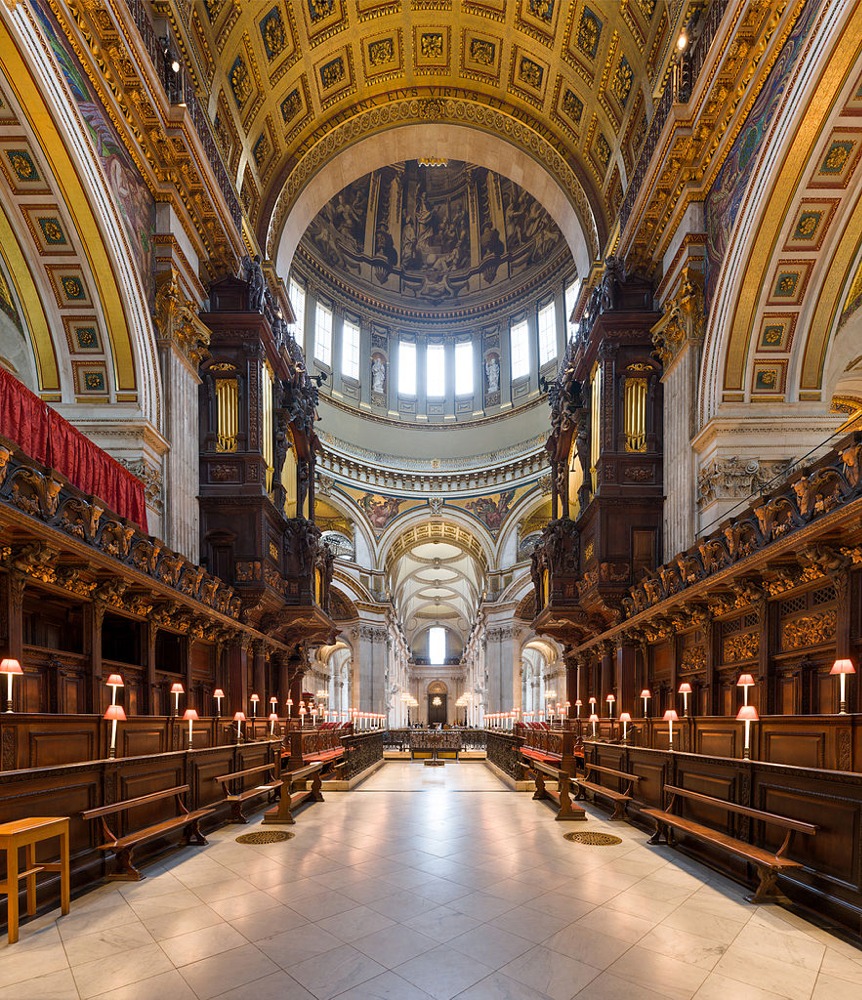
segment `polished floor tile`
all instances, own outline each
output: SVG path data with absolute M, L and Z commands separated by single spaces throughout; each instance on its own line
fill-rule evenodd
M 450 763 L 436 770 L 406 761 L 392 761 L 351 793 L 328 793 L 325 803 L 302 810 L 288 842 L 257 846 L 238 845 L 235 836 L 260 824 L 254 817 L 246 830 L 225 826 L 202 849 L 174 851 L 146 869 L 144 882 L 105 884 L 73 902 L 71 915 L 51 913 L 23 923 L 18 945 L 0 944 L 0 1000 L 394 1000 L 813 1000 L 854 1000 L 862 994 L 862 951 L 779 906 L 746 904 L 744 889 L 672 850 L 647 845 L 647 835 L 587 805 L 589 828 L 616 833 L 623 843 L 609 848 L 587 848 L 564 841 L 552 809 L 507 789 L 482 762 Z

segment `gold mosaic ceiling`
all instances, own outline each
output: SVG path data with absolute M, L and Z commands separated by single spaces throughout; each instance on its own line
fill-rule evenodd
M 280 226 L 303 185 L 323 163 L 361 135 L 412 122 L 446 121 L 500 134 L 523 148 L 556 178 L 579 214 L 592 257 L 600 255 L 638 154 L 652 106 L 652 94 L 667 63 L 673 31 L 688 4 L 681 0 L 458 0 L 171 0 L 154 0 L 154 11 L 169 18 L 203 94 L 210 94 L 209 108 L 224 155 L 260 244 L 272 255 Z

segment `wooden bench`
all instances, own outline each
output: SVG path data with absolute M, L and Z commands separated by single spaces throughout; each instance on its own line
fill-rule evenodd
M 802 863 L 784 856 L 794 832 L 814 835 L 819 828 L 815 825 L 776 814 L 744 806 L 671 785 L 664 785 L 664 792 L 671 797 L 666 809 L 643 808 L 640 812 L 656 821 L 656 831 L 649 843 L 658 845 L 663 837 L 665 843 L 672 845 L 671 830 L 678 830 L 688 835 L 721 848 L 755 866 L 760 880 L 751 902 L 759 903 L 782 898 L 776 887 L 778 875 L 788 870 L 802 867 Z M 746 841 L 672 813 L 673 807 L 678 799 L 686 799 L 783 829 L 787 832 L 780 847 L 774 851 L 756 846 Z
M 586 790 L 592 791 L 594 797 L 602 797 L 612 802 L 614 807 L 613 813 L 610 817 L 611 821 L 624 820 L 627 804 L 632 798 L 633 785 L 640 780 L 640 776 L 608 767 L 590 763 L 585 763 L 583 778 L 576 778 L 578 788 L 577 799 L 586 799 Z M 596 781 L 589 780 L 588 775 L 594 772 L 598 776 L 607 775 L 625 783 L 623 791 L 614 790 L 603 785 Z
M 243 813 L 243 804 L 251 799 L 263 794 L 269 795 L 280 790 L 283 785 L 283 780 L 275 778 L 275 763 L 271 763 L 245 769 L 228 774 L 215 777 L 213 780 L 222 784 L 226 802 L 230 802 L 232 810 L 230 822 L 246 824 L 248 820 Z M 251 775 L 265 775 L 264 783 L 248 789 L 243 788 L 245 778 Z M 240 783 L 240 791 L 231 793 L 230 787 L 237 779 Z
M 206 807 L 189 812 L 182 799 L 183 795 L 190 790 L 187 784 L 81 812 L 82 819 L 89 821 L 99 818 L 105 842 L 96 846 L 102 851 L 114 850 L 120 870 L 107 876 L 112 880 L 139 881 L 146 876 L 132 865 L 132 852 L 140 845 L 164 837 L 175 830 L 182 829 L 184 833 L 184 842 L 202 845 L 207 843 L 199 828 L 199 820 L 215 812 L 215 807 Z M 173 798 L 177 814 L 170 818 L 119 837 L 109 828 L 107 816 L 118 816 L 138 807 Z
M 319 761 L 292 771 L 283 772 L 282 776 L 284 785 L 278 806 L 264 814 L 262 822 L 266 824 L 295 824 L 293 813 L 298 806 L 307 801 L 324 801 L 321 789 L 321 772 L 324 765 Z M 309 777 L 312 778 L 310 787 L 306 787 Z
M 524 755 L 522 750 L 522 766 L 529 775 L 530 773 L 537 787 L 532 799 L 549 799 L 557 804 L 558 812 L 555 818 L 560 821 L 586 820 L 586 812 L 580 807 L 573 805 L 571 795 L 571 784 L 572 780 L 567 773 L 535 759 L 528 755 Z M 558 790 L 548 789 L 545 779 L 546 775 L 558 783 Z

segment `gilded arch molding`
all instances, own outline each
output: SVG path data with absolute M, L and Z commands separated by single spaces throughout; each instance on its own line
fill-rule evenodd
M 554 146 L 528 125 L 496 108 L 460 98 L 413 98 L 366 110 L 344 121 L 311 147 L 287 177 L 277 197 L 266 232 L 266 256 L 276 260 L 278 272 L 286 275 L 297 242 L 318 209 L 350 181 L 372 169 L 400 159 L 427 157 L 431 148 L 435 156 L 448 155 L 499 170 L 501 160 L 493 161 L 486 147 L 491 144 L 504 156 L 511 177 L 544 205 L 566 236 L 580 273 L 586 274 L 591 263 L 598 258 L 605 235 L 577 173 Z M 295 212 L 296 224 L 287 228 Z M 485 138 L 479 143 L 477 133 Z

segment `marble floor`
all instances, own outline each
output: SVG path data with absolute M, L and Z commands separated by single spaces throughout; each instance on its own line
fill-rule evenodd
M 585 824 L 555 824 L 552 809 L 504 786 L 483 762 L 464 762 L 428 769 L 420 763 L 390 762 L 351 793 L 327 793 L 327 801 L 302 810 L 288 842 L 264 846 L 239 846 L 234 838 L 258 825 L 224 827 L 203 847 L 177 851 L 149 868 L 143 883 L 111 883 L 75 900 L 67 917 L 48 914 L 22 926 L 20 943 L 0 946 L 0 1000 L 196 1000 L 376 1000 L 572 1000 L 651 1000 L 662 998 L 709 1000 L 857 1000 L 862 994 L 862 952 L 776 906 L 751 907 L 739 887 L 664 847 L 647 847 L 645 834 L 589 808 L 589 829 L 616 833 L 624 842 L 616 847 L 586 847 L 565 841 L 562 834 Z

